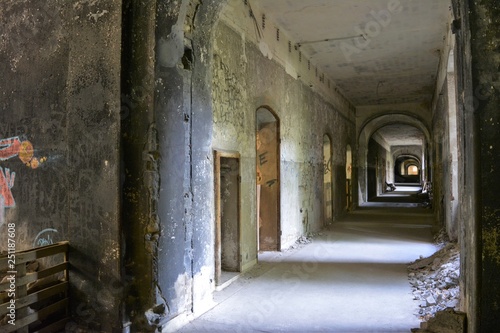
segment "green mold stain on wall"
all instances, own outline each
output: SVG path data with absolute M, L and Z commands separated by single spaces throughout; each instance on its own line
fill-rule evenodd
M 488 257 L 491 261 L 500 265 L 500 210 L 496 209 L 495 210 L 486 208 L 483 216 L 485 227 L 484 227 L 482 236 L 483 242 L 483 260 Z

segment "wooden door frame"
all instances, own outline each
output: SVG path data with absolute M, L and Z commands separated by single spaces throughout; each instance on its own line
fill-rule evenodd
M 238 218 L 237 224 L 238 230 L 238 251 L 237 255 L 238 259 L 238 271 L 241 271 L 242 262 L 241 261 L 241 158 L 239 152 L 234 152 L 214 149 L 214 169 L 215 213 L 215 224 L 214 247 L 215 271 L 215 286 L 219 285 L 222 269 L 221 264 L 222 245 L 221 243 L 222 239 L 221 220 L 222 216 L 221 201 L 221 158 L 234 158 L 238 160 L 238 192 L 237 196 L 238 214 L 237 212 Z

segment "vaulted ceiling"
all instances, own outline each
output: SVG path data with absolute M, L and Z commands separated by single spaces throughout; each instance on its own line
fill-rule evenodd
M 430 108 L 436 85 L 441 50 L 445 47 L 451 14 L 451 5 L 449 0 L 253 0 L 252 4 L 257 6 L 279 26 L 312 62 L 332 79 L 345 95 L 356 107 L 363 106 L 415 103 Z M 422 145 L 423 134 L 414 127 L 402 125 L 393 125 L 380 130 L 379 134 L 391 145 Z
M 290 38 L 298 43 L 302 51 L 337 84 L 348 98 L 357 106 L 413 102 L 430 104 L 433 96 L 439 62 L 439 50 L 443 47 L 450 15 L 450 2 L 446 0 L 255 0 L 254 2 L 283 29 L 287 32 Z

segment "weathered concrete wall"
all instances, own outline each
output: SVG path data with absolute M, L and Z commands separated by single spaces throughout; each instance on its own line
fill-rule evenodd
M 129 287 L 131 292 L 127 300 L 127 313 L 137 331 L 150 331 L 163 328 L 168 321 L 170 328 L 186 320 L 189 315 L 200 312 L 212 305 L 214 250 L 214 200 L 212 136 L 211 85 L 210 74 L 212 29 L 222 1 L 208 1 L 201 5 L 199 1 L 166 1 L 159 3 L 138 0 L 127 2 L 128 33 L 125 39 L 129 44 L 127 66 L 123 74 L 129 78 L 124 87 L 132 101 L 131 115 L 124 123 L 123 141 L 125 178 L 124 199 L 127 241 L 126 268 L 130 276 Z
M 480 202 L 478 178 L 479 164 L 477 146 L 477 127 L 475 107 L 479 101 L 475 92 L 472 77 L 472 64 L 471 37 L 481 39 L 479 30 L 474 31 L 471 35 L 471 26 L 469 18 L 470 5 L 468 1 L 453 0 L 453 7 L 454 15 L 457 19 L 452 23 L 456 38 L 455 57 L 457 85 L 457 120 L 459 161 L 458 186 L 458 199 L 460 203 L 459 217 L 460 225 L 459 231 L 461 262 L 460 272 L 467 272 L 461 275 L 461 308 L 467 315 L 467 332 L 481 332 L 480 323 L 482 316 L 479 306 L 481 303 L 480 299 L 487 293 L 491 295 L 499 295 L 487 289 L 496 287 L 490 284 L 484 290 L 480 290 L 480 281 L 481 253 L 480 245 L 481 235 Z M 488 332 L 487 328 L 482 332 Z
M 0 117 L 0 139 L 12 139 L 2 142 L 0 147 L 1 217 L 0 235 L 5 238 L 4 223 L 15 223 L 17 251 L 62 240 L 70 240 L 72 266 L 70 277 L 73 314 L 84 324 L 107 331 L 121 327 L 120 304 L 122 296 L 121 281 L 121 257 L 119 211 L 120 54 L 121 38 L 121 1 L 62 1 L 1 1 L 0 16 L 3 22 L 0 41 L 1 110 Z
M 205 23 L 208 29 L 201 29 L 196 45 L 190 32 L 195 28 L 193 22 L 198 5 L 197 1 L 167 1 L 160 3 L 141 1 L 128 1 L 126 8 L 127 33 L 124 39 L 128 44 L 124 74 L 127 80 L 124 86 L 125 96 L 131 100 L 130 117 L 124 120 L 123 140 L 125 181 L 124 192 L 124 217 L 126 221 L 126 270 L 134 278 L 129 281 L 130 295 L 127 301 L 127 314 L 138 331 L 149 331 L 162 327 L 165 323 L 201 307 L 200 303 L 210 299 L 212 274 L 204 273 L 204 260 L 213 255 L 213 250 L 208 249 L 206 244 L 212 240 L 213 226 L 207 222 L 213 219 L 213 188 L 210 165 L 211 111 L 205 107 L 210 104 L 207 94 L 203 92 L 208 69 L 202 62 L 201 54 L 205 54 L 210 38 L 210 23 L 199 22 L 201 27 Z M 203 273 L 207 277 L 199 285 L 195 282 Z M 207 4 L 204 12 L 210 12 L 216 5 Z M 193 76 L 196 69 L 197 79 Z
M 471 50 L 472 58 L 471 62 L 472 88 L 468 93 L 474 92 L 472 96 L 466 94 L 466 98 L 472 98 L 472 109 L 466 109 L 466 112 L 474 112 L 478 125 L 476 134 L 479 142 L 476 158 L 476 162 L 480 159 L 480 165 L 476 164 L 479 189 L 479 196 L 475 197 L 480 230 L 479 237 L 481 248 L 477 242 L 475 248 L 481 251 L 478 256 L 480 264 L 480 290 L 475 296 L 479 302 L 479 310 L 477 314 L 477 332 L 491 332 L 500 330 L 500 287 L 498 283 L 498 277 L 500 273 L 500 200 L 498 200 L 498 190 L 500 186 L 500 174 L 498 170 L 500 163 L 500 113 L 498 109 L 500 101 L 500 78 L 498 72 L 500 65 L 500 5 L 497 1 L 487 0 L 479 1 L 469 1 L 470 8 Z M 464 23 L 462 29 L 468 28 Z
M 157 301 L 161 294 L 158 290 L 158 236 L 161 232 L 158 210 L 158 136 L 154 118 L 155 41 L 156 3 L 152 1 L 126 1 L 123 5 L 123 28 L 122 79 L 121 107 L 122 121 L 121 143 L 122 147 L 121 157 L 122 161 L 121 170 L 123 183 L 122 202 L 123 240 L 125 245 L 124 264 L 127 297 L 124 301 L 125 319 L 134 323 L 134 330 L 138 327 L 150 327 L 146 320 L 159 321 L 166 316 L 165 302 Z M 145 311 L 159 304 L 150 314 L 148 319 L 144 315 Z

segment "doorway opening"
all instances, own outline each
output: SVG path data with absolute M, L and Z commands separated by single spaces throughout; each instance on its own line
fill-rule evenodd
M 241 270 L 240 249 L 240 157 L 238 153 L 228 153 L 215 151 L 215 189 L 216 209 L 215 270 L 215 280 L 216 286 L 220 286 L 230 281 L 238 275 Z
M 422 181 L 421 176 L 421 163 L 419 158 L 415 156 L 409 155 L 401 155 L 396 158 L 395 164 L 394 175 L 397 183 L 402 184 L 421 184 Z
M 259 251 L 279 251 L 281 240 L 280 211 L 280 159 L 279 120 L 275 114 L 266 108 L 259 108 L 256 113 L 256 153 L 257 189 L 258 247 Z
M 333 199 L 332 166 L 332 145 L 330 137 L 326 133 L 323 137 L 323 150 L 324 172 L 324 186 L 323 190 L 324 206 L 324 225 L 332 224 L 333 220 Z
M 352 180 L 351 182 L 352 176 L 352 153 L 351 146 L 347 144 L 346 153 L 346 210 L 349 211 L 352 209 L 353 198 L 352 195 Z

